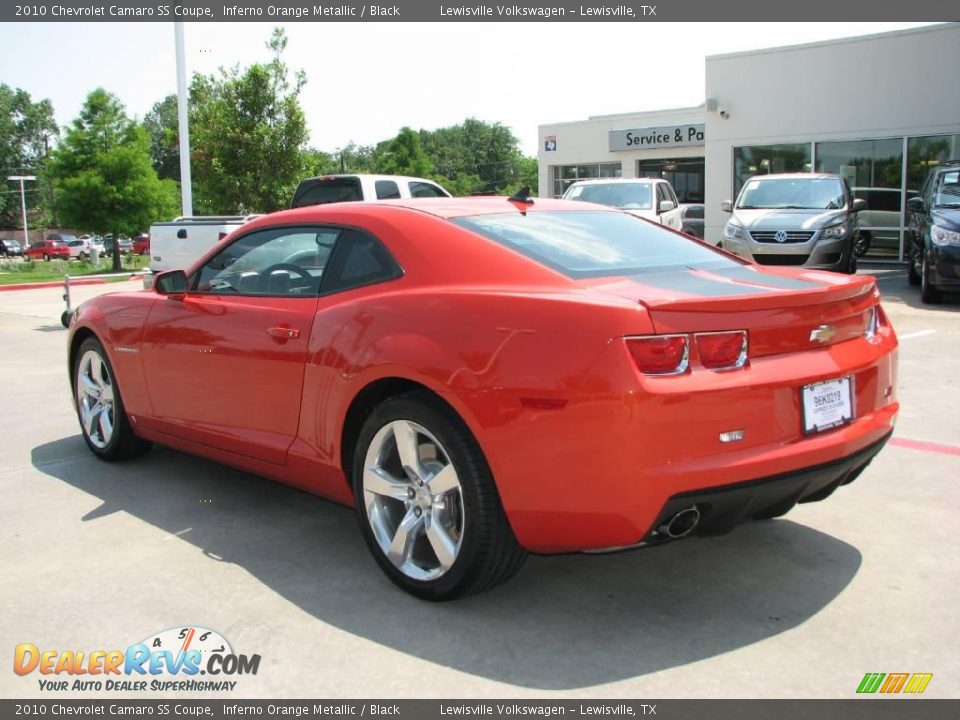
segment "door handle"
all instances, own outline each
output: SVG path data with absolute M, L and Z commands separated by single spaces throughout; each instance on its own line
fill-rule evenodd
M 299 330 L 293 328 L 276 326 L 277 327 L 272 327 L 267 330 L 268 335 L 275 338 L 288 339 L 294 339 L 299 338 L 300 332 Z

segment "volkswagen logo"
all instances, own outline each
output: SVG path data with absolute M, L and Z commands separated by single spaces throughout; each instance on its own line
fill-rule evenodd
M 788 235 L 786 231 L 782 230 L 777 230 L 774 235 L 774 239 L 779 243 L 783 243 L 787 241 Z

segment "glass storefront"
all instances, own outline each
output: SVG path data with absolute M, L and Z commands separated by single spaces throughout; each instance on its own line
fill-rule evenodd
M 794 144 L 779 144 L 759 146 L 734 147 L 734 198 L 738 195 L 744 183 L 752 176 L 762 174 L 801 172 L 809 172 L 811 168 L 811 143 L 798 143 Z
M 553 180 L 554 196 L 560 198 L 573 182 L 584 179 L 622 177 L 622 166 L 620 162 L 611 163 L 592 163 L 573 165 L 553 166 Z
M 638 177 L 647 178 L 661 178 L 670 182 L 681 204 L 704 202 L 704 170 L 705 166 L 703 158 L 680 158 L 674 159 L 638 160 Z
M 855 197 L 866 201 L 868 208 L 859 215 L 860 233 L 856 247 L 859 255 L 878 260 L 904 260 L 906 230 L 908 226 L 906 201 L 917 195 L 930 170 L 944 161 L 960 157 L 960 134 L 915 137 L 902 137 L 734 147 L 734 198 L 752 175 L 762 174 L 812 171 L 838 174 L 846 179 Z
M 902 223 L 903 138 L 883 138 L 883 139 L 816 143 L 816 168 L 818 172 L 835 173 L 845 178 L 855 197 L 866 201 L 868 208 L 859 214 L 860 233 L 856 245 L 858 255 L 881 259 L 899 259 Z

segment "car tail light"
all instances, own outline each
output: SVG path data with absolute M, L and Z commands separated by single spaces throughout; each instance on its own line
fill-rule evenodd
M 689 345 L 687 335 L 660 335 L 656 336 L 627 337 L 626 342 L 630 353 L 639 370 L 646 375 L 675 375 L 684 373 L 688 369 L 689 359 Z
M 700 333 L 695 336 L 698 358 L 705 367 L 712 370 L 732 370 L 742 368 L 746 363 L 748 355 L 748 345 L 747 332 L 743 330 L 718 332 Z

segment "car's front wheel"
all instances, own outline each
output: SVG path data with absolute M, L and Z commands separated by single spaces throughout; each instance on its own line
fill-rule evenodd
M 860 230 L 854 240 L 854 251 L 857 257 L 863 257 L 869 250 L 871 243 L 871 232 Z
M 150 443 L 139 438 L 134 434 L 124 408 L 122 397 L 111 365 L 102 345 L 96 338 L 90 337 L 83 341 L 77 351 L 73 372 L 75 404 L 83 436 L 90 450 L 98 457 L 105 460 L 114 460 L 132 457 L 143 453 L 151 447 Z
M 506 581 L 521 568 L 526 552 L 518 545 L 503 510 L 489 466 L 475 438 L 460 417 L 446 404 L 425 392 L 414 392 L 390 398 L 377 407 L 367 420 L 360 433 L 354 457 L 352 475 L 356 508 L 365 539 L 379 566 L 397 586 L 423 599 L 444 600 L 479 592 Z
M 930 272 L 928 259 L 926 251 L 924 251 L 921 268 L 921 299 L 923 303 L 930 304 L 936 304 L 942 302 L 942 294 L 940 290 L 930 283 L 929 276 Z

